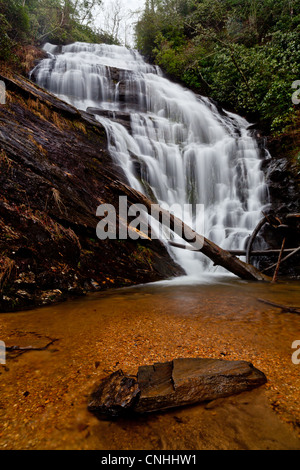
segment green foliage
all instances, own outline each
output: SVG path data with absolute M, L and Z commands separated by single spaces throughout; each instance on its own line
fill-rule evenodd
M 76 41 L 91 42 L 97 43 L 101 42 L 105 42 L 110 44 L 115 42 L 109 34 L 96 29 L 93 25 L 93 8 L 101 5 L 102 0 L 0 0 L 0 60 L 7 62 L 13 60 L 15 51 L 17 47 L 29 44 L 40 45 L 48 41 L 58 44 L 64 44 Z
M 11 52 L 13 45 L 13 43 L 8 34 L 10 29 L 10 26 L 8 22 L 3 14 L 0 14 L 0 60 L 9 60 L 11 57 Z
M 5 17 L 7 24 L 6 32 L 13 41 L 21 40 L 25 37 L 29 30 L 30 25 L 28 13 L 22 5 L 21 0 L 12 0 L 6 1 L 0 0 L 0 13 Z
M 296 107 L 292 103 L 292 83 L 300 77 L 300 0 L 151 0 L 146 3 L 146 10 L 136 26 L 137 46 L 142 53 L 157 63 L 168 73 L 199 92 L 210 96 L 226 106 L 251 118 L 258 119 L 265 128 L 274 134 L 284 133 L 295 124 Z
M 14 47 L 15 47 L 17 42 L 24 39 L 28 33 L 30 25 L 28 13 L 22 6 L 19 0 L 9 0 L 9 2 L 0 0 L 0 60 L 12 60 Z

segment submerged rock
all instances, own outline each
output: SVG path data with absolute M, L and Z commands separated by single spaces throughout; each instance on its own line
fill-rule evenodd
M 92 399 L 88 406 L 89 411 L 97 415 L 119 416 L 129 412 L 134 413 L 147 413 L 221 398 L 250 390 L 266 383 L 267 379 L 264 373 L 255 368 L 251 363 L 244 361 L 231 361 L 216 359 L 187 358 L 180 358 L 169 362 L 139 367 L 137 379 L 127 376 L 120 370 L 103 379 L 98 388 L 92 395 Z

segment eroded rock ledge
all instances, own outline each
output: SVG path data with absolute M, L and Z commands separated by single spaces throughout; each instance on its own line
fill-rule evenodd
M 159 241 L 107 240 L 102 241 L 96 238 L 96 227 L 99 220 L 96 216 L 96 208 L 104 202 L 118 207 L 118 195 L 110 184 L 113 179 L 125 180 L 122 170 L 112 159 L 107 151 L 107 141 L 105 129 L 91 114 L 81 112 L 19 75 L 1 74 L 0 79 L 5 82 L 7 91 L 7 103 L 0 106 L 0 312 L 19 310 L 63 300 L 89 291 L 126 286 L 168 278 L 182 273 L 182 269 L 172 261 L 164 247 Z
M 123 371 L 119 370 L 102 380 L 99 386 L 92 395 L 91 400 L 88 406 L 89 411 L 99 416 L 105 415 L 115 417 L 130 413 L 146 413 L 213 400 L 253 389 L 266 383 L 267 379 L 264 373 L 255 368 L 251 363 L 244 361 L 229 361 L 217 359 L 187 358 L 179 358 L 169 362 L 139 367 L 137 377 L 128 376 L 124 375 Z

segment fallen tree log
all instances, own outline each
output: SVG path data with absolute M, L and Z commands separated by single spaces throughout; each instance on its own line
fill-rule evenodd
M 186 241 L 197 245 L 198 249 L 205 255 L 213 261 L 215 265 L 221 266 L 244 280 L 270 281 L 271 278 L 262 273 L 253 266 L 242 261 L 203 236 L 197 233 L 193 230 L 181 220 L 166 210 L 156 205 L 158 208 L 157 215 L 161 223 L 164 224 L 165 220 L 168 220 L 168 228 L 182 237 Z M 141 204 L 145 207 L 149 214 L 153 215 L 152 207 L 154 203 L 143 194 L 136 190 L 119 181 L 113 181 L 112 186 L 121 194 L 126 195 L 131 203 Z
M 270 249 L 266 250 L 259 250 L 251 251 L 251 256 L 262 256 L 279 254 L 281 250 L 279 249 Z M 183 249 L 190 251 L 198 251 L 187 245 L 186 245 L 171 241 L 168 241 L 168 245 L 178 248 Z M 231 255 L 240 256 L 246 256 L 246 250 L 227 250 Z M 289 248 L 283 250 L 283 253 L 287 253 L 294 254 L 295 251 L 300 249 L 300 248 Z

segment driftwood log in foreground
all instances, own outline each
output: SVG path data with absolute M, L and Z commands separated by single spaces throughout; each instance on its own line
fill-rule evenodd
M 162 224 L 164 223 L 164 219 L 169 221 L 170 229 L 181 236 L 186 242 L 196 244 L 200 251 L 214 262 L 215 265 L 221 266 L 241 278 L 245 280 L 270 281 L 270 277 L 262 273 L 253 266 L 242 261 L 206 238 L 193 230 L 181 220 L 169 212 L 159 207 L 159 213 L 160 217 L 159 219 Z M 148 198 L 136 190 L 119 181 L 115 181 L 112 185 L 120 194 L 126 195 L 131 203 L 141 204 L 145 206 L 149 213 L 152 213 L 151 208 L 154 203 Z

